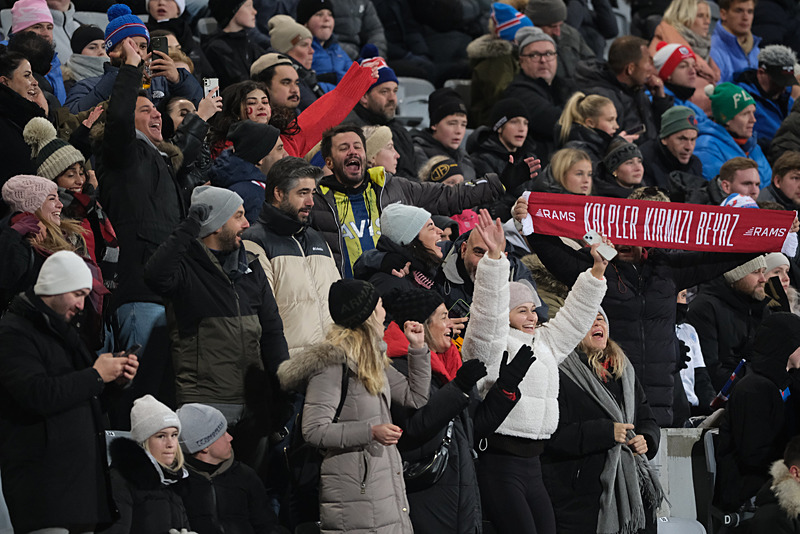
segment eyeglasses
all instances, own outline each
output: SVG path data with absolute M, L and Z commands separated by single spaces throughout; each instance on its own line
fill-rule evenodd
M 541 53 L 537 52 L 529 54 L 521 54 L 520 57 L 531 58 L 534 60 L 541 60 L 543 59 L 547 61 L 551 60 L 557 56 L 557 52 L 553 51 L 549 51 Z

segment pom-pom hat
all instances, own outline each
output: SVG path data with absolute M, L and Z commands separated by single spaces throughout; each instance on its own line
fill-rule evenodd
M 653 59 L 654 65 L 658 71 L 659 77 L 665 81 L 671 76 L 677 66 L 683 61 L 690 58 L 696 60 L 696 56 L 689 46 L 680 44 L 660 42 L 657 47 L 657 51 Z
M 114 4 L 108 9 L 107 14 L 109 22 L 105 30 L 105 49 L 107 53 L 114 49 L 118 43 L 126 38 L 138 36 L 145 38 L 149 45 L 150 39 L 150 34 L 146 27 L 140 18 L 132 14 L 130 7 L 124 4 Z

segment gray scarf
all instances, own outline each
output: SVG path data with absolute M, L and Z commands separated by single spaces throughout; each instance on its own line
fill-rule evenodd
M 65 65 L 72 71 L 73 78 L 76 82 L 91 77 L 101 76 L 105 73 L 103 65 L 109 61 L 109 57 L 86 56 L 78 54 L 73 54 Z
M 655 473 L 644 455 L 634 455 L 628 446 L 620 443 L 608 450 L 604 467 L 600 477 L 602 489 L 597 527 L 597 534 L 633 534 L 645 527 L 645 503 L 655 513 L 664 496 L 663 491 Z M 609 418 L 616 422 L 635 424 L 635 374 L 631 364 L 627 361 L 622 378 L 623 404 L 621 408 L 613 396 L 597 377 L 591 368 L 581 361 L 577 351 L 572 351 L 560 366 L 562 371 L 608 414 Z M 634 437 L 635 432 L 628 430 L 628 438 Z
M 688 43 L 694 52 L 699 56 L 708 62 L 709 57 L 711 42 L 710 37 L 703 37 L 690 29 L 680 24 L 676 24 L 675 27 L 681 35 Z

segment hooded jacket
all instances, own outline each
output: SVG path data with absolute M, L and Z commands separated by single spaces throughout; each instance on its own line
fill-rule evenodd
M 794 104 L 794 99 L 791 95 L 791 87 L 785 87 L 776 99 L 769 98 L 764 94 L 757 80 L 757 69 L 750 69 L 741 73 L 736 80 L 737 84 L 748 92 L 754 99 L 756 108 L 755 113 L 756 122 L 754 128 L 754 132 L 757 136 L 760 145 L 766 150 L 782 123 L 788 115 Z
M 769 469 L 773 462 L 781 458 L 788 440 L 798 432 L 795 395 L 787 394 L 792 379 L 786 369 L 789 357 L 800 345 L 800 317 L 790 313 L 774 313 L 762 323 L 755 336 L 752 355 L 749 360 L 748 372 L 735 386 L 728 401 L 725 414 L 720 427 L 719 444 L 716 450 L 718 466 L 714 501 L 724 512 L 735 511 L 748 499 L 756 495 L 761 486 L 769 480 Z
M 758 56 L 760 52 L 761 37 L 752 34 L 753 46 L 750 52 L 746 54 L 738 42 L 737 37 L 724 28 L 721 21 L 718 21 L 711 36 L 711 46 L 709 56 L 716 64 L 720 71 L 720 78 L 718 82 L 733 82 L 739 72 L 749 69 L 758 68 Z
M 470 62 L 471 73 L 469 119 L 471 127 L 488 126 L 491 109 L 500 98 L 519 71 L 517 52 L 513 43 L 490 34 L 485 34 L 470 42 L 466 49 L 467 56 Z
M 800 484 L 792 476 L 783 460 L 777 460 L 772 465 L 770 472 L 772 479 L 761 488 L 756 497 L 756 511 L 754 517 L 748 521 L 749 530 L 750 534 L 800 534 Z
M 694 154 L 703 162 L 703 175 L 705 179 L 710 181 L 718 175 L 722 164 L 735 157 L 745 157 L 754 160 L 758 165 L 760 180 L 760 185 L 763 189 L 771 182 L 772 172 L 770 165 L 757 142 L 757 134 L 754 132 L 744 145 L 740 146 L 729 131 L 723 126 L 712 120 L 708 120 L 698 124 L 700 134 L 697 139 Z
M 99 396 L 110 391 L 92 366 L 96 357 L 85 347 L 77 331 L 49 308 L 31 290 L 16 297 L 0 322 L 0 461 L 5 499 L 15 532 L 25 532 L 58 525 L 65 527 L 111 523 L 117 510 L 112 499 L 106 456 L 104 425 Z
M 181 499 L 172 486 L 187 475 L 185 468 L 174 474 L 165 474 L 164 470 L 144 448 L 132 440 L 125 438 L 116 438 L 109 447 L 112 461 L 111 478 L 115 501 L 120 511 L 120 518 L 108 529 L 101 534 L 167 534 L 170 529 L 191 528 Z
M 423 166 L 432 158 L 436 156 L 446 156 L 455 160 L 458 165 L 465 182 L 472 182 L 479 176 L 470 157 L 462 146 L 454 150 L 444 145 L 434 138 L 431 129 L 426 129 L 417 131 L 412 134 L 413 141 L 415 146 L 415 153 L 417 161 Z
M 341 277 L 330 249 L 321 234 L 268 203 L 264 203 L 259 219 L 243 235 L 243 245 L 250 252 L 256 255 L 273 290 L 284 327 L 284 336 L 287 342 L 290 356 L 294 357 L 315 344 L 322 342 L 328 327 L 332 324 L 328 304 L 328 293 L 331 285 Z
M 152 289 L 166 298 L 178 403 L 183 404 L 191 402 L 245 404 L 245 384 L 254 372 L 267 370 L 272 376 L 280 363 L 288 358 L 288 350 L 283 333 L 283 326 L 273 294 L 257 258 L 242 247 L 232 253 L 223 266 L 198 237 L 201 224 L 193 218 L 187 218 L 156 251 L 148 262 L 145 274 L 146 280 Z
M 343 227 L 349 232 L 360 234 L 366 231 L 370 235 L 380 230 L 376 222 L 383 208 L 392 203 L 400 203 L 416 206 L 428 210 L 431 214 L 450 215 L 479 204 L 495 200 L 503 194 L 503 187 L 496 175 L 488 175 L 472 183 L 467 183 L 452 187 L 440 183 L 412 181 L 386 172 L 382 167 L 375 167 L 367 170 L 364 182 L 357 188 L 348 188 L 339 183 L 334 176 L 323 177 L 314 194 L 314 204 L 312 211 L 311 226 L 324 236 L 342 273 L 346 276 L 351 272 L 352 266 L 357 258 L 350 258 L 350 263 L 345 266 L 345 257 L 342 252 L 343 236 Z M 371 228 L 346 227 L 345 217 L 352 212 L 350 196 L 355 195 L 369 196 L 374 194 L 375 198 L 374 208 L 376 213 L 371 213 Z
M 207 176 L 213 186 L 229 189 L 239 195 L 244 201 L 245 216 L 248 222 L 252 224 L 257 220 L 264 202 L 266 183 L 266 176 L 253 164 L 236 156 L 232 149 L 226 149 L 213 162 Z
M 621 84 L 606 62 L 598 60 L 589 60 L 578 64 L 576 71 L 576 82 L 578 86 L 584 88 L 584 92 L 588 94 L 597 94 L 607 97 L 614 103 L 618 116 L 617 122 L 622 130 L 630 131 L 634 127 L 644 124 L 646 129 L 637 140 L 637 144 L 641 145 L 646 140 L 657 138 L 660 130 L 660 117 L 672 106 L 674 102 L 671 96 L 649 98 L 643 87 L 631 87 Z
M 201 47 L 215 73 L 219 79 L 221 89 L 230 85 L 250 78 L 250 65 L 266 52 L 248 37 L 246 29 L 234 32 L 225 32 L 221 29 L 216 33 L 201 38 Z
M 396 446 L 383 446 L 372 438 L 371 426 L 392 422 L 390 408 L 394 404 L 419 408 L 427 402 L 431 377 L 430 354 L 426 347 L 409 351 L 409 373 L 407 378 L 390 366 L 385 369 L 386 379 L 379 395 L 372 395 L 357 376 L 355 364 L 343 349 L 324 343 L 313 347 L 281 365 L 278 374 L 282 388 L 305 392 L 305 402 L 302 417 L 302 435 L 309 444 L 323 450 L 320 487 L 320 501 L 321 533 L 347 532 L 361 534 L 376 532 L 383 534 L 412 533 L 412 528 L 403 478 L 402 460 Z M 346 397 L 338 422 L 334 423 L 333 418 L 341 397 L 342 363 L 347 363 L 349 376 Z

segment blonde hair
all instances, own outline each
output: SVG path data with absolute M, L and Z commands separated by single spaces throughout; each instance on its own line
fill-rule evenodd
M 594 119 L 598 117 L 606 106 L 614 104 L 609 98 L 599 95 L 587 95 L 579 91 L 573 94 L 566 104 L 558 121 L 558 123 L 561 128 L 560 140 L 563 145 L 568 141 L 573 122 L 585 126 L 585 121 L 590 118 Z
M 697 8 L 700 3 L 706 4 L 705 0 L 673 0 L 669 5 L 665 11 L 662 20 L 667 23 L 675 27 L 682 26 L 686 28 L 691 28 L 697 16 Z
M 170 49 L 168 56 L 175 62 L 182 62 L 186 64 L 189 68 L 189 72 L 194 75 L 195 67 L 193 60 L 186 54 L 182 50 L 178 49 Z
M 161 462 L 153 456 L 150 452 L 148 441 L 151 436 L 140 445 L 150 454 L 151 454 L 158 464 L 167 469 L 174 472 L 180 471 L 184 466 L 185 460 L 183 452 L 179 444 L 176 448 L 176 453 L 174 461 L 172 465 L 166 465 Z
M 556 152 L 551 159 L 550 166 L 553 178 L 566 190 L 565 179 L 567 173 L 572 166 L 581 161 L 591 161 L 589 154 L 582 150 L 571 148 L 564 148 Z
M 86 230 L 82 227 L 78 221 L 70 219 L 61 219 L 60 226 L 57 226 L 42 216 L 41 212 L 38 208 L 35 213 L 38 219 L 45 227 L 47 231 L 47 235 L 41 243 L 36 243 L 32 237 L 29 241 L 32 246 L 46 251 L 52 253 L 64 250 L 76 252 L 80 255 L 86 255 L 87 249 L 86 241 L 83 236 Z
M 385 352 L 385 345 L 382 340 L 383 326 L 378 319 L 376 311 L 374 311 L 364 323 L 353 328 L 349 328 L 334 324 L 330 328 L 326 336 L 326 341 L 332 345 L 343 349 L 349 361 L 355 364 L 357 376 L 370 394 L 377 395 L 383 390 L 386 381 L 385 370 L 391 363 Z
M 627 359 L 620 346 L 610 339 L 608 339 L 606 348 L 602 350 L 592 349 L 585 345 L 584 341 L 579 342 L 578 349 L 587 355 L 588 361 L 594 372 L 599 379 L 605 382 L 610 378 L 617 379 L 621 378 L 625 369 L 627 363 Z M 610 366 L 611 372 L 607 369 L 603 365 L 606 360 L 610 360 Z

